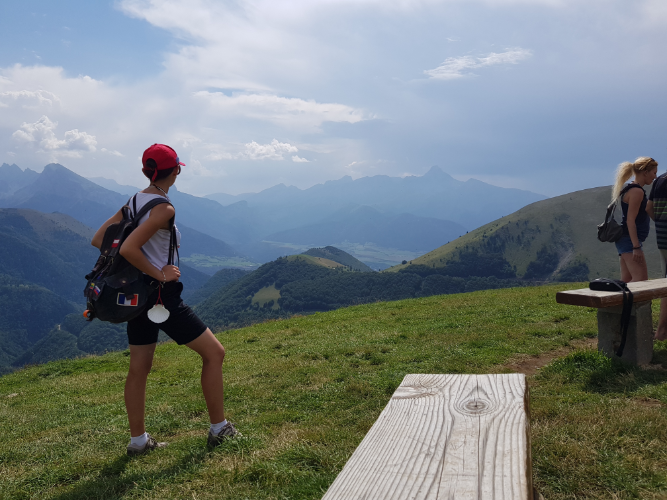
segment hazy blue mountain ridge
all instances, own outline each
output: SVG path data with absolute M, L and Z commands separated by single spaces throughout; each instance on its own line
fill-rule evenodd
M 128 197 L 133 195 L 137 192 L 143 189 L 134 186 L 121 184 L 116 181 L 112 179 L 108 179 L 103 177 L 90 177 L 87 179 L 107 189 Z
M 23 170 L 15 164 L 10 165 L 5 163 L 0 166 L 0 197 L 3 197 L 11 195 L 19 189 L 35 181 L 39 174 L 31 169 L 27 169 Z
M 270 218 L 277 226 L 289 225 L 293 228 L 313 223 L 349 205 L 367 205 L 384 212 L 396 214 L 405 213 L 457 222 L 469 230 L 513 212 L 526 205 L 547 197 L 524 190 L 497 187 L 477 180 L 458 181 L 435 165 L 424 176 L 392 177 L 382 175 L 361 178 L 354 180 L 349 176 L 319 184 L 303 190 L 290 186 L 281 185 L 256 193 L 237 195 L 233 199 L 247 202 L 249 207 L 270 208 L 270 213 L 262 211 L 263 216 Z M 210 194 L 206 198 L 219 199 L 227 204 L 231 199 L 230 195 Z
M 9 195 L 0 198 L 0 207 L 15 208 L 28 208 L 46 213 L 56 212 L 67 215 L 77 220 L 85 227 L 96 229 L 123 206 L 131 196 L 112 191 L 78 175 L 59 164 L 49 164 L 40 175 L 31 171 L 21 171 L 20 167 L 4 165 L 0 171 L 0 175 L 19 175 L 16 170 L 24 175 L 23 181 L 29 182 Z M 236 224 L 233 213 L 238 213 L 238 208 L 226 208 L 213 201 L 181 193 L 174 187 L 169 193 L 177 211 L 177 224 L 184 237 L 182 242 L 181 255 L 187 258 L 193 254 L 202 254 L 214 257 L 242 257 L 240 253 L 225 242 L 215 238 L 215 234 L 224 234 L 234 238 L 247 232 L 248 221 L 244 219 Z M 249 237 L 240 236 L 245 242 Z M 68 223 L 72 226 L 72 221 L 68 217 Z M 197 227 L 205 230 L 198 232 Z
M 425 252 L 460 237 L 466 230 L 462 225 L 449 221 L 432 218 L 421 217 L 406 213 L 394 215 L 381 212 L 369 206 L 355 206 L 344 208 L 322 220 L 320 223 L 283 231 L 266 236 L 266 240 L 316 246 L 349 241 L 364 243 L 372 242 L 385 247 Z
M 317 185 L 305 190 L 279 185 L 255 194 L 237 196 L 237 202 L 224 206 L 211 199 L 197 197 L 181 192 L 174 186 L 169 192 L 177 211 L 177 224 L 185 230 L 189 228 L 221 241 L 207 246 L 200 237 L 195 250 L 184 238 L 182 255 L 197 269 L 210 273 L 226 265 L 248 267 L 253 262 L 262 262 L 312 246 L 323 246 L 347 243 L 346 251 L 360 251 L 358 245 L 366 246 L 362 257 L 368 262 L 401 262 L 400 252 L 420 252 L 447 242 L 463 233 L 461 226 L 467 228 L 502 215 L 542 197 L 526 191 L 499 188 L 477 181 L 458 181 L 435 166 L 423 177 L 394 178 L 387 176 L 368 177 L 355 180 L 347 177 Z M 46 212 L 60 212 L 71 216 L 93 228 L 97 227 L 127 201 L 127 194 L 119 194 L 80 176 L 60 165 L 50 163 L 35 181 L 0 199 L 0 207 L 24 207 Z M 366 209 L 358 208 L 345 220 L 336 213 L 357 206 L 371 207 Z M 209 255 L 210 259 L 199 248 L 215 246 L 216 255 Z M 117 188 L 121 186 L 114 181 L 107 185 Z M 5 168 L 15 173 L 16 168 Z
M 0 208 L 28 208 L 46 213 L 57 212 L 67 214 L 92 228 L 97 228 L 117 211 L 128 199 L 124 196 L 105 189 L 58 164 L 48 164 L 34 181 L 18 190 L 9 197 L 0 200 Z

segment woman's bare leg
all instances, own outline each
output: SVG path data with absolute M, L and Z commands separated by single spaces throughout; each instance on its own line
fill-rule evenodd
M 633 260 L 633 253 L 625 253 L 621 255 L 621 280 L 626 282 L 632 282 L 643 281 L 648 279 L 647 265 L 645 259 L 642 263 L 638 263 Z
M 130 345 L 130 366 L 126 382 L 124 395 L 131 436 L 136 437 L 142 435 L 145 431 L 145 412 L 146 386 L 147 378 L 152 366 L 152 362 L 156 344 L 154 343 L 149 345 Z
M 186 345 L 201 356 L 203 362 L 201 380 L 202 389 L 207 406 L 210 420 L 212 424 L 221 422 L 225 420 L 224 407 L 222 365 L 224 360 L 225 352 L 224 348 L 213 334 L 208 327 L 205 332 L 196 339 Z

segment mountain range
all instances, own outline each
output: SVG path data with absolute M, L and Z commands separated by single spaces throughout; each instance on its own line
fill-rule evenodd
M 497 187 L 474 180 L 458 181 L 435 166 L 425 176 L 400 178 L 377 176 L 353 180 L 349 177 L 316 185 L 306 190 L 278 185 L 258 193 L 234 196 L 220 194 L 198 197 L 179 191 L 174 185 L 168 193 L 177 210 L 177 224 L 191 234 L 195 231 L 220 241 L 200 244 L 203 240 L 183 239 L 182 256 L 189 265 L 210 274 L 223 267 L 248 267 L 312 247 L 336 246 L 345 249 L 375 268 L 384 267 L 418 255 L 455 238 L 475 227 L 544 197 L 527 191 Z M 45 213 L 60 212 L 71 216 L 95 229 L 123 205 L 135 188 L 108 179 L 96 178 L 94 182 L 78 175 L 59 164 L 48 164 L 40 174 L 4 163 L 0 168 L 0 184 L 8 186 L 0 194 L 0 208 L 31 208 Z M 364 253 L 354 254 L 360 245 L 364 246 Z
M 257 209 L 267 216 L 276 227 L 287 226 L 294 228 L 315 223 L 346 207 L 363 205 L 372 207 L 381 212 L 396 215 L 406 213 L 417 216 L 447 220 L 460 224 L 468 231 L 517 210 L 525 205 L 547 198 L 542 195 L 519 189 L 498 187 L 473 179 L 458 181 L 437 166 L 433 166 L 424 176 L 391 177 L 384 175 L 365 177 L 354 180 L 348 176 L 316 185 L 304 190 L 281 184 L 257 193 L 230 195 L 222 193 L 212 194 L 205 196 L 227 206 L 246 201 L 248 207 Z

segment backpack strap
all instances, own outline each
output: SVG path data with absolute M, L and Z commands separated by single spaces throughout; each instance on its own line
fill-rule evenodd
M 644 192 L 644 196 L 645 196 L 645 192 L 643 188 L 639 185 L 634 183 L 630 183 L 623 187 L 623 188 L 619 194 L 619 198 L 618 199 L 622 202 L 623 202 L 622 198 L 630 189 L 635 188 L 640 188 Z
M 151 210 L 156 206 L 167 203 L 173 206 L 169 200 L 162 197 L 153 199 L 146 203 L 137 214 L 136 207 L 136 195 L 132 198 L 133 206 L 133 220 L 136 227 L 141 219 Z M 170 238 L 168 262 L 169 265 L 174 265 L 174 255 L 178 255 L 179 264 L 180 266 L 180 255 L 179 257 L 176 242 L 175 215 L 169 221 Z
M 133 200 L 133 219 L 135 223 L 135 226 L 138 225 L 139 221 L 151 210 L 156 206 L 162 204 L 171 204 L 167 199 L 162 197 L 153 199 L 147 202 L 137 213 L 136 208 L 136 194 Z M 170 222 L 170 226 L 173 225 L 173 217 Z

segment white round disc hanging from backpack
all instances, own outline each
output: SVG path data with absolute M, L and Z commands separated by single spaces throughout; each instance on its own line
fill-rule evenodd
M 147 313 L 148 318 L 153 322 L 158 324 L 165 322 L 169 318 L 170 312 L 161 304 L 155 304 Z

